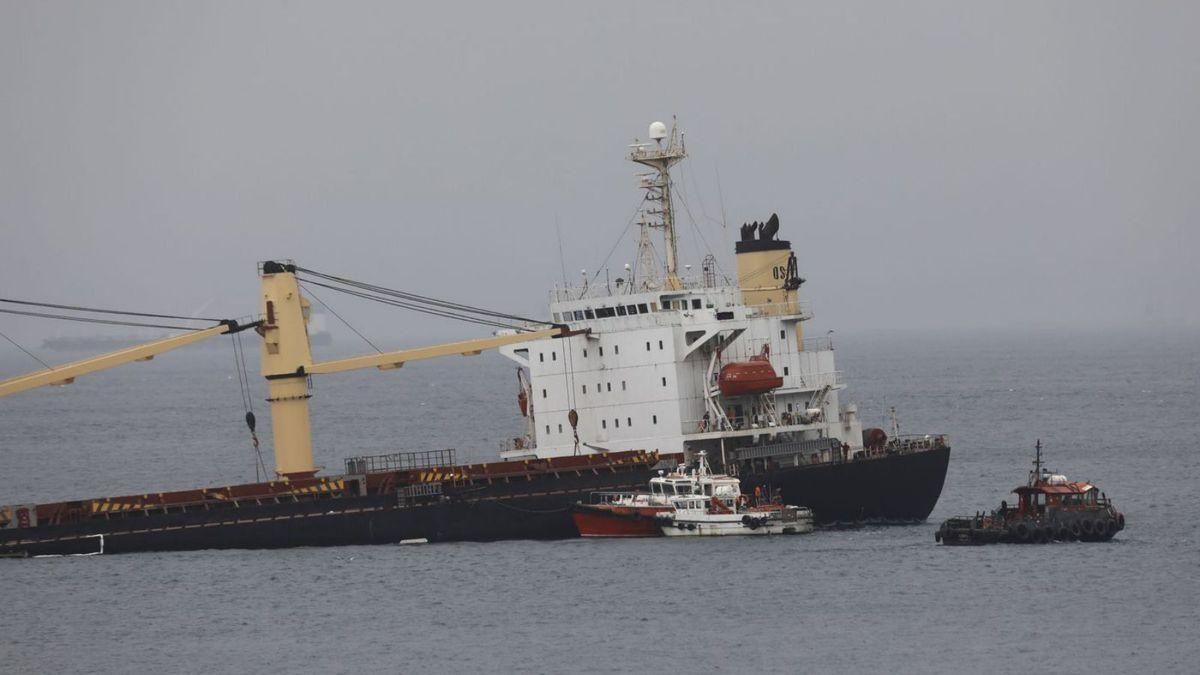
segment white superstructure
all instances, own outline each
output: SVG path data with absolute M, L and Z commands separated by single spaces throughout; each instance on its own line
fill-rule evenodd
M 503 453 L 506 458 L 527 458 L 637 449 L 669 453 L 704 450 L 736 472 L 736 465 L 783 456 L 833 460 L 832 454 L 850 455 L 863 447 L 855 406 L 841 407 L 838 394 L 844 387 L 829 337 L 805 339 L 801 328 L 812 312 L 798 298 L 800 280 L 789 242 L 777 240 L 778 218 L 743 226 L 737 249 L 737 283 L 719 277 L 711 255 L 702 264 L 702 274 L 693 278 L 678 270 L 669 167 L 686 155 L 681 134 L 657 122 L 651 128 L 652 144 L 634 144 L 629 159 L 654 170 L 639 177 L 646 194 L 636 266 L 625 266 L 625 278 L 552 290 L 550 300 L 551 319 L 582 332 L 571 337 L 530 341 L 499 350 L 526 371 L 521 382 L 528 402 L 528 434 Z M 721 370 L 763 354 L 783 383 L 763 393 L 734 395 L 720 386 Z M 660 276 L 655 268 L 650 230 L 663 230 L 666 265 Z

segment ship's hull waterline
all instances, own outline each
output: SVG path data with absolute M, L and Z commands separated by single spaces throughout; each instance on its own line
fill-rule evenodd
M 631 467 L 625 470 L 562 474 L 484 486 L 448 489 L 442 499 L 422 504 L 399 505 L 396 492 L 307 501 L 240 505 L 237 509 L 200 509 L 16 529 L 0 530 L 0 556 L 76 555 L 98 553 L 103 535 L 103 553 L 213 549 L 252 549 L 429 542 L 566 539 L 579 536 L 570 509 L 596 491 L 641 489 L 657 471 L 648 467 Z M 776 470 L 741 477 L 744 488 L 763 485 L 780 488 L 784 501 L 811 507 L 817 525 L 856 523 L 916 523 L 926 519 L 939 498 L 949 457 L 949 446 L 934 450 L 848 462 Z

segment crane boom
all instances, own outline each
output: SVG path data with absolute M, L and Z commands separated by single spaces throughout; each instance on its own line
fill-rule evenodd
M 214 336 L 245 329 L 252 326 L 241 326 L 234 321 L 228 320 L 214 327 L 194 331 L 119 350 L 45 370 L 14 377 L 0 382 L 0 397 L 9 395 L 46 385 L 69 384 L 78 376 L 112 368 L 131 362 L 149 360 L 155 356 Z
M 333 361 L 314 363 L 309 371 L 312 374 L 325 374 L 372 367 L 376 367 L 383 370 L 401 367 L 405 362 L 436 358 L 451 355 L 476 355 L 483 351 L 517 343 L 549 337 L 565 335 L 566 328 L 555 327 L 548 329 L 460 341 L 410 349 L 347 358 Z

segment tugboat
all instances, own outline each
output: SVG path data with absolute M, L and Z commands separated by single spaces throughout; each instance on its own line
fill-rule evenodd
M 1027 483 L 1012 490 L 1017 496 L 1016 508 L 1011 508 L 1003 500 L 1000 508 L 991 512 L 951 518 L 943 522 L 935 536 L 935 540 L 945 545 L 976 545 L 994 543 L 1046 543 L 1050 541 L 1082 541 L 1091 542 L 1108 541 L 1125 527 L 1125 517 L 1096 486 L 1085 482 L 1070 482 L 1064 475 L 1055 473 L 1043 466 L 1040 439 L 1036 445 L 1036 458 Z

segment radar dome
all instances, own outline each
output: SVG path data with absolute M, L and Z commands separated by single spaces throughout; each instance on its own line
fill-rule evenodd
M 667 127 L 662 121 L 656 121 L 650 124 L 648 135 L 651 140 L 660 140 L 666 137 L 667 133 Z

